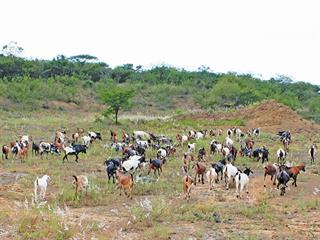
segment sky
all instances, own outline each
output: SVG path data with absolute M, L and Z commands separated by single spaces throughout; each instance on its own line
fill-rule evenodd
M 279 75 L 288 76 L 296 81 L 305 81 L 320 85 L 320 1 L 315 0 L 172 0 L 19 0 L 0 0 L 0 47 L 14 40 L 24 49 L 22 56 L 32 58 L 51 59 L 60 54 L 68 56 L 83 54 L 94 55 L 112 67 L 128 63 L 143 65 L 146 69 L 159 64 L 166 64 L 195 71 L 201 65 L 208 66 L 214 72 L 229 72 L 250 73 L 265 79 Z

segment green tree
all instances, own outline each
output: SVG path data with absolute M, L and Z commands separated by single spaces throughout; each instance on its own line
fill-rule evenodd
M 115 119 L 116 125 L 118 122 L 118 114 L 121 108 L 122 109 L 129 109 L 131 106 L 131 99 L 134 95 L 134 91 L 131 89 L 126 87 L 107 84 L 109 85 L 101 85 L 98 89 L 98 94 L 101 101 L 108 106 L 106 110 L 105 114 L 114 113 L 115 115 Z

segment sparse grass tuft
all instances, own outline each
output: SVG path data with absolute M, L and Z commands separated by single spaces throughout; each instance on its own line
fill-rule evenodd
M 17 231 L 22 238 L 23 239 L 63 239 L 67 239 L 72 237 L 73 233 L 69 229 L 65 227 L 63 223 L 59 221 L 58 217 L 53 213 L 47 210 L 41 209 L 36 209 L 22 213 L 22 215 L 19 220 L 18 230 Z

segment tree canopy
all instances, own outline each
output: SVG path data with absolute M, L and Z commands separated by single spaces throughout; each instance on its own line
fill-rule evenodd
M 86 54 L 81 54 L 69 57 L 60 55 L 51 60 L 31 59 L 22 58 L 18 56 L 23 49 L 14 43 L 1 48 L 4 54 L 0 55 L 0 84 L 1 96 L 15 102 L 22 103 L 28 103 L 45 102 L 52 100 L 71 102 L 78 104 L 86 98 L 91 97 L 95 98 L 100 95 L 95 89 L 107 82 L 114 81 L 112 88 L 115 92 L 114 96 L 107 90 L 109 98 L 104 96 L 105 103 L 120 102 L 117 108 L 114 103 L 114 111 L 130 104 L 123 99 L 132 99 L 136 106 L 151 107 L 162 110 L 178 108 L 183 104 L 200 107 L 205 110 L 223 108 L 233 108 L 250 104 L 267 99 L 275 99 L 302 113 L 307 117 L 320 121 L 320 86 L 302 82 L 295 82 L 285 76 L 280 75 L 265 81 L 248 74 L 239 74 L 234 72 L 218 73 L 205 66 L 201 66 L 195 71 L 188 71 L 182 68 L 178 68 L 168 65 L 160 65 L 147 69 L 141 66 L 128 63 L 111 68 L 108 64 L 100 61 L 97 57 Z M 134 90 L 135 95 L 131 96 L 127 89 Z
M 116 125 L 118 122 L 118 114 L 121 109 L 129 109 L 131 106 L 131 98 L 133 97 L 134 93 L 132 89 L 121 86 L 118 86 L 109 84 L 107 85 L 103 85 L 99 86 L 98 91 L 99 97 L 102 102 L 107 105 L 107 110 L 106 108 L 105 114 L 108 114 L 112 112 L 115 114 L 115 119 Z

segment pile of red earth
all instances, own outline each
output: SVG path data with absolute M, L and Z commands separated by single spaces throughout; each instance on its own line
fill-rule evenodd
M 311 134 L 320 133 L 320 125 L 310 121 L 304 119 L 298 114 L 289 107 L 278 102 L 274 100 L 269 100 L 261 102 L 261 104 L 248 107 L 231 112 L 219 112 L 211 114 L 206 113 L 202 114 L 184 116 L 181 118 L 204 119 L 217 120 L 240 119 L 238 118 L 244 119 L 246 129 L 247 128 L 254 128 L 261 127 L 262 131 L 273 133 L 282 130 L 289 130 L 293 133 L 309 133 Z

